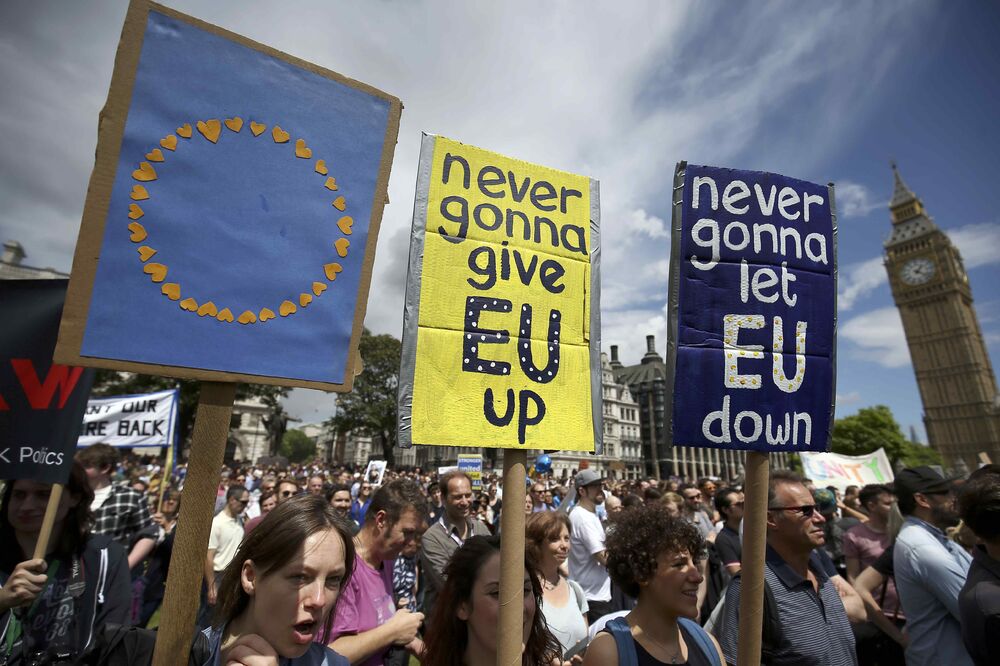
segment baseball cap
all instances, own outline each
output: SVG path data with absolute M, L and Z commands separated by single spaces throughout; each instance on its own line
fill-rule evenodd
M 939 472 L 929 466 L 921 466 L 914 468 L 906 468 L 897 474 L 892 485 L 896 495 L 912 495 L 916 493 L 930 493 L 945 492 L 953 488 L 953 480 L 944 478 Z
M 575 484 L 577 488 L 584 487 L 597 482 L 603 481 L 603 477 L 595 471 L 591 469 L 586 469 L 577 473 L 575 477 Z

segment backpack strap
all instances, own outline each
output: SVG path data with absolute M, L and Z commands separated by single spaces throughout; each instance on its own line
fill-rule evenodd
M 679 625 L 684 629 L 684 633 L 691 637 L 702 654 L 715 666 L 724 666 L 721 661 L 717 650 L 707 631 L 695 621 L 687 618 L 678 618 Z
M 605 627 L 611 634 L 615 641 L 618 652 L 618 666 L 638 666 L 638 658 L 630 628 L 626 620 L 621 617 L 613 619 L 606 623 Z

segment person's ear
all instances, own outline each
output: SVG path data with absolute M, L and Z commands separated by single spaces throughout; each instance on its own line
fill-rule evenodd
M 464 621 L 468 621 L 471 615 L 471 610 L 469 602 L 463 602 L 457 607 L 456 615 L 459 619 Z
M 766 524 L 768 528 L 777 528 L 777 524 L 775 516 L 780 512 L 771 511 L 767 511 L 767 515 Z
M 254 564 L 251 559 L 246 559 L 243 564 L 240 577 L 241 585 L 245 593 L 252 597 L 255 593 L 255 589 L 257 576 Z
M 388 525 L 387 514 L 385 510 L 380 510 L 376 513 L 375 520 L 375 524 L 380 531 L 384 531 Z
M 926 495 L 922 493 L 914 493 L 914 500 L 917 505 L 924 508 L 931 508 L 931 504 Z

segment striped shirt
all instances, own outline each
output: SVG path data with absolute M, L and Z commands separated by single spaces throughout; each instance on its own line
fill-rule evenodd
M 798 574 L 768 545 L 765 563 L 765 580 L 775 599 L 782 640 L 769 664 L 773 666 L 857 666 L 854 636 L 842 602 L 821 561 L 815 552 L 811 555 L 809 565 L 818 583 L 818 595 L 809 581 Z M 737 652 L 737 633 L 741 578 L 734 578 L 726 593 L 723 625 L 727 630 L 723 632 L 720 642 L 728 663 L 735 664 Z

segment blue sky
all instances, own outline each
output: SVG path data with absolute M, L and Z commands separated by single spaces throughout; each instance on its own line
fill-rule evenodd
M 904 427 L 922 427 L 919 395 L 881 262 L 882 243 L 889 232 L 890 158 L 941 228 L 951 234 L 965 257 L 984 334 L 994 362 L 1000 355 L 1000 215 L 993 182 L 1000 170 L 1000 133 L 996 126 L 1000 72 L 1000 5 L 990 2 L 775 2 L 525 3 L 406 2 L 332 3 L 318 0 L 277 3 L 185 0 L 168 5 L 389 91 L 403 99 L 404 110 L 375 266 L 367 324 L 375 332 L 399 335 L 420 131 L 432 132 L 601 180 L 603 242 L 602 345 L 619 344 L 625 363 L 638 362 L 650 333 L 664 352 L 669 210 L 667 195 L 676 161 L 774 171 L 816 182 L 835 181 L 840 212 L 840 312 L 838 417 L 872 404 L 888 404 Z M 0 238 L 20 240 L 32 265 L 69 269 L 96 141 L 97 114 L 104 102 L 126 2 L 15 2 L 0 4 L 0 222 Z M 287 408 L 304 421 L 323 420 L 333 408 L 328 395 L 296 390 Z

